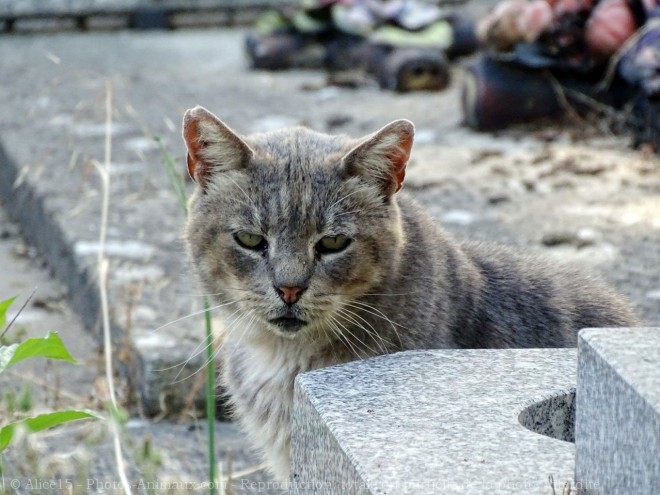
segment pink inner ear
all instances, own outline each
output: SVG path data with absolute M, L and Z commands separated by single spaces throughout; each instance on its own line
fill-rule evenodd
M 190 153 L 187 153 L 187 168 L 190 178 L 196 181 L 195 172 L 196 164 L 195 160 L 191 157 Z
M 188 149 L 187 160 L 187 164 L 188 172 L 192 179 L 196 181 L 202 186 L 204 185 L 205 167 L 204 161 L 200 157 L 202 145 L 199 140 L 198 124 L 196 120 L 189 119 L 185 123 L 183 134 L 186 145 Z
M 413 141 L 412 136 L 406 133 L 400 136 L 399 147 L 393 149 L 389 158 L 392 164 L 392 169 L 397 186 L 395 192 L 398 192 L 402 187 L 405 176 L 405 171 L 412 147 Z

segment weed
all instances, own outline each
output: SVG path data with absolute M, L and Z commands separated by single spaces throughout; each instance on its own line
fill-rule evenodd
M 155 486 L 157 486 L 156 479 L 156 474 L 158 469 L 162 464 L 162 457 L 155 448 L 151 436 L 147 436 L 143 438 L 141 443 L 135 456 L 135 459 L 141 467 L 144 474 L 146 491 L 148 495 L 156 495 L 156 491 Z
M 209 495 L 216 495 L 219 480 L 216 454 L 215 441 L 216 402 L 215 379 L 216 372 L 214 350 L 214 340 L 209 300 L 204 298 L 206 369 L 206 401 L 207 435 L 209 480 Z M 183 211 L 187 216 L 187 195 L 184 181 L 176 166 L 175 161 L 172 156 L 163 144 L 161 139 L 157 136 L 153 139 L 159 144 L 168 178 Z
M 31 441 L 29 437 L 31 433 L 42 431 L 70 422 L 79 420 L 101 418 L 98 414 L 89 410 L 73 409 L 62 409 L 29 416 L 33 408 L 33 396 L 31 388 L 24 387 L 17 393 L 10 389 L 5 392 L 2 398 L 3 416 L 8 419 L 0 429 L 0 454 L 11 445 L 19 446 L 24 455 L 24 462 L 21 467 L 28 478 L 40 472 L 39 468 L 43 463 L 42 451 L 37 441 Z M 75 360 L 70 354 L 57 333 L 49 333 L 43 338 L 31 338 L 0 347 L 0 374 L 24 360 L 42 357 L 76 364 Z M 0 322 L 6 323 L 6 313 L 15 298 L 0 302 Z M 0 476 L 4 476 L 4 463 L 0 456 Z M 2 332 L 3 337 L 20 312 L 17 315 Z M 0 486 L 0 492 L 5 494 L 5 488 Z

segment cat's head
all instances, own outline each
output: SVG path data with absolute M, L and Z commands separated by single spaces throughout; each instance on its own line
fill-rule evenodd
M 292 338 L 304 335 L 321 338 L 318 332 L 346 328 L 355 317 L 349 305 L 362 296 L 377 291 L 397 264 L 404 241 L 399 210 L 394 195 L 401 187 L 413 141 L 414 127 L 409 121 L 399 120 L 360 140 L 322 134 L 303 128 L 298 128 L 240 137 L 205 108 L 197 107 L 185 113 L 183 133 L 188 152 L 188 170 L 197 185 L 189 204 L 189 216 L 185 234 L 190 258 L 207 292 L 217 295 L 217 303 L 224 306 L 228 326 L 240 325 L 243 332 L 268 332 Z

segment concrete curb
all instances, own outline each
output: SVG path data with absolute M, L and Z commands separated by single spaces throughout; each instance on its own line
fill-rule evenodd
M 9 207 L 7 211 L 11 219 L 20 225 L 23 238 L 30 244 L 37 248 L 56 278 L 65 285 L 71 307 L 79 317 L 84 328 L 92 333 L 96 340 L 100 342 L 102 338 L 100 322 L 101 301 L 95 274 L 83 260 L 75 255 L 73 244 L 49 210 L 47 198 L 43 196 L 27 181 L 20 180 L 21 170 L 14 159 L 9 155 L 0 139 L 0 196 Z M 125 354 L 131 358 L 127 361 L 116 361 L 120 372 L 128 381 L 131 388 L 139 387 L 143 380 L 141 371 L 144 367 L 144 358 L 124 337 L 124 331 L 119 327 L 111 323 L 111 332 L 114 345 L 129 346 L 130 352 Z
M 45 200 L 31 185 L 29 181 L 18 181 L 21 171 L 15 160 L 11 158 L 0 141 L 0 195 L 9 206 L 8 211 L 11 218 L 20 225 L 24 238 L 36 247 L 43 256 L 56 277 L 66 284 L 69 294 L 69 299 L 74 310 L 80 317 L 84 325 L 89 328 L 97 328 L 100 303 L 98 291 L 88 271 L 80 264 L 80 260 L 75 257 L 72 246 L 66 239 L 66 234 L 54 220 Z
M 576 479 L 583 487 L 583 494 L 598 495 L 602 494 L 615 495 L 654 495 L 660 487 L 660 376 L 660 328 L 637 328 L 633 329 L 585 329 L 580 334 L 578 343 L 579 355 L 576 427 Z
M 574 445 L 569 442 L 572 422 L 570 407 L 556 415 L 546 415 L 538 403 L 551 402 L 567 406 L 571 404 L 576 376 L 576 349 L 508 349 L 504 350 L 450 350 L 410 351 L 318 370 L 299 375 L 295 387 L 292 445 L 292 493 L 381 494 L 413 494 L 422 493 L 507 495 L 517 493 L 546 495 L 551 490 L 548 478 L 551 474 L 558 488 L 573 478 Z M 525 428 L 522 423 L 533 426 L 534 431 Z
M 72 29 L 87 30 L 94 27 L 94 22 L 106 21 L 105 27 L 139 29 L 169 29 L 182 26 L 192 27 L 196 21 L 182 22 L 181 16 L 193 16 L 200 25 L 209 25 L 209 17 L 215 22 L 211 24 L 229 26 L 251 23 L 259 15 L 266 10 L 291 4 L 291 1 L 283 0 L 119 0 L 63 0 L 46 2 L 21 0 L 3 2 L 0 6 L 0 33 L 20 30 L 21 24 L 38 22 L 55 23 L 56 30 L 59 22 L 60 29 Z
M 654 495 L 660 485 L 660 328 L 593 328 L 580 331 L 578 349 L 531 349 L 411 351 L 317 370 L 299 375 L 296 380 L 292 433 L 292 493 L 373 494 L 407 494 L 424 493 L 501 495 L 562 493 L 600 495 Z

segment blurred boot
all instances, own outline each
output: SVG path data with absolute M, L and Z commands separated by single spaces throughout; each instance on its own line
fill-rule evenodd
M 492 130 L 501 129 L 513 124 L 530 121 L 542 117 L 555 117 L 564 113 L 550 78 L 543 72 L 526 69 L 486 57 L 482 58 L 468 65 L 462 91 L 462 106 L 465 123 L 474 130 Z
M 402 92 L 425 90 L 442 90 L 449 84 L 450 78 L 447 60 L 442 52 L 434 49 L 416 48 L 398 48 L 379 46 L 374 46 L 371 67 L 371 71 L 375 76 L 381 88 Z
M 318 42 L 315 36 L 295 33 L 275 33 L 266 35 L 252 34 L 247 36 L 245 45 L 247 54 L 250 61 L 250 66 L 255 69 L 272 70 L 282 70 L 294 68 L 309 68 L 316 69 L 323 68 L 326 56 L 326 51 L 322 43 Z

